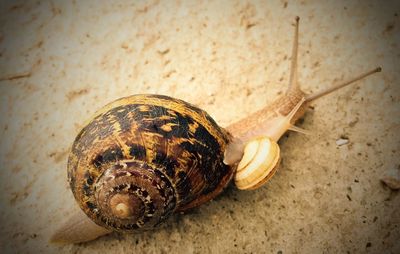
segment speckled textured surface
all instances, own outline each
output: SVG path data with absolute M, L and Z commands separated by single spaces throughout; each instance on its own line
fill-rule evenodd
M 2 1 L 0 19 L 0 166 L 0 236 L 1 252 L 38 253 L 125 253 L 371 253 L 400 253 L 400 195 L 382 184 L 379 179 L 390 171 L 398 171 L 400 166 L 400 139 L 397 132 L 400 127 L 400 49 L 400 5 L 398 1 L 381 3 L 377 1 L 308 1 L 300 2 L 270 1 L 162 1 L 129 2 L 67 1 L 32 1 L 28 2 Z M 96 109 L 117 98 L 136 93 L 156 93 L 174 96 L 195 104 L 209 112 L 222 127 L 261 107 L 285 90 L 289 75 L 289 61 L 293 36 L 293 20 L 296 15 L 301 17 L 300 32 L 299 77 L 304 91 L 315 91 L 380 65 L 384 71 L 316 102 L 300 126 L 313 132 L 310 137 L 293 133 L 281 140 L 283 162 L 276 176 L 263 188 L 250 192 L 242 192 L 231 186 L 215 200 L 185 215 L 176 215 L 156 231 L 128 235 L 112 234 L 86 244 L 61 246 L 49 244 L 48 239 L 60 221 L 76 208 L 66 180 L 66 159 L 70 145 L 83 124 Z M 344 136 L 350 140 L 348 144 L 338 147 L 334 141 Z

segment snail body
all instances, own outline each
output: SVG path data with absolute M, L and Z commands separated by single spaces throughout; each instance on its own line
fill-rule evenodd
M 260 187 L 272 177 L 278 168 L 280 160 L 280 150 L 277 142 L 287 130 L 308 133 L 294 125 L 297 120 L 302 117 L 312 101 L 381 70 L 377 68 L 348 81 L 313 94 L 309 95 L 300 89 L 297 79 L 298 17 L 296 19 L 295 39 L 293 47 L 289 88 L 286 93 L 262 109 L 224 128 L 220 127 L 206 112 L 184 101 L 161 95 L 135 95 L 117 100 L 100 109 L 78 134 L 72 146 L 68 161 L 68 179 L 73 194 L 81 209 L 75 213 L 56 231 L 51 240 L 55 242 L 72 243 L 89 241 L 112 231 L 132 232 L 142 229 L 152 229 L 161 223 L 172 213 L 189 209 L 200 205 L 219 195 L 234 177 L 237 188 L 244 190 L 252 190 Z

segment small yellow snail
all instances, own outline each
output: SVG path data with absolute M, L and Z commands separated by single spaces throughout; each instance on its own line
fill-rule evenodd
M 297 84 L 298 17 L 296 19 L 295 37 L 293 47 L 289 88 L 286 93 L 264 108 L 229 126 L 225 129 L 218 126 L 214 120 L 204 111 L 184 101 L 161 95 L 136 95 L 120 99 L 109 104 L 96 113 L 94 117 L 80 132 L 74 141 L 68 161 L 68 180 L 75 198 L 81 209 L 56 231 L 51 240 L 55 242 L 73 243 L 89 241 L 112 231 L 132 232 L 142 229 L 151 229 L 163 222 L 171 213 L 188 210 L 212 199 L 223 191 L 234 176 L 238 189 L 254 189 L 260 187 L 276 172 L 280 159 L 280 151 L 276 141 L 288 130 L 306 132 L 293 125 L 305 112 L 310 102 L 333 91 L 352 83 L 380 70 L 380 68 L 367 72 L 347 82 L 311 95 L 305 94 Z

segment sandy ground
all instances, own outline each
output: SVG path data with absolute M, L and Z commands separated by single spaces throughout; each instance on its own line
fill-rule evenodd
M 298 2 L 270 1 L 118 1 L 101 3 L 97 1 L 33 1 L 27 2 L 1 1 L 0 20 L 0 205 L 0 235 L 1 253 L 301 253 L 400 253 L 400 194 L 381 183 L 380 179 L 386 174 L 399 174 L 400 160 L 400 107 L 400 37 L 400 3 L 372 1 L 304 1 Z M 188 214 L 174 216 L 157 230 L 131 235 L 112 234 L 86 244 L 61 246 L 48 243 L 50 236 L 62 219 L 77 208 L 66 180 L 66 164 L 69 147 L 83 124 L 96 109 L 117 98 L 138 93 L 154 93 L 170 95 L 195 104 L 209 112 L 223 127 L 260 108 L 285 90 L 288 82 L 294 16 L 301 17 L 300 36 L 299 77 L 305 92 L 315 91 L 380 65 L 384 71 L 316 102 L 300 125 L 314 134 L 308 136 L 292 133 L 280 140 L 283 160 L 279 171 L 267 185 L 255 191 L 242 193 L 231 184 L 222 195 Z M 335 140 L 346 137 L 350 143 L 338 147 Z

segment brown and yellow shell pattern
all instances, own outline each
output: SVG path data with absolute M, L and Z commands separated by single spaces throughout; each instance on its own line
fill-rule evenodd
M 132 231 L 139 228 L 148 229 L 157 225 L 175 211 L 182 211 L 199 205 L 213 198 L 220 193 L 232 178 L 235 169 L 223 164 L 223 154 L 230 137 L 226 131 L 218 126 L 206 112 L 184 101 L 165 96 L 155 95 L 135 95 L 114 101 L 96 113 L 94 118 L 83 128 L 74 141 L 68 163 L 68 179 L 75 198 L 85 213 L 97 224 L 114 230 L 125 231 Z

